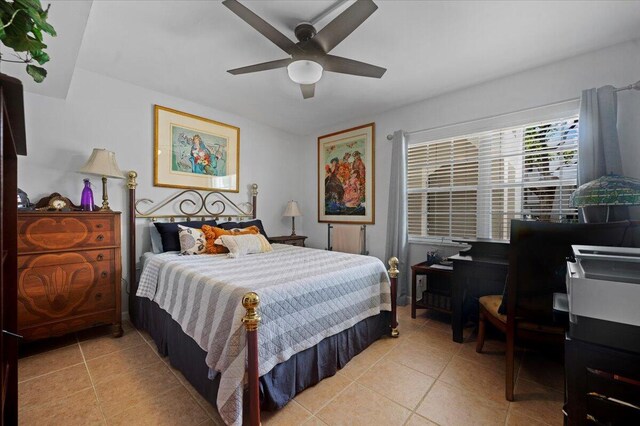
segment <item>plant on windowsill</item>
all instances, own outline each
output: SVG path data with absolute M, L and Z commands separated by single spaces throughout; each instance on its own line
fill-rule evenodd
M 33 64 L 34 61 L 41 65 L 45 64 L 50 59 L 45 50 L 47 46 L 43 41 L 43 32 L 56 37 L 55 29 L 47 21 L 50 4 L 44 10 L 39 0 L 0 0 L 0 41 L 15 52 L 16 59 L 5 59 L 0 52 L 0 61 L 18 63 L 25 63 L 27 72 L 38 84 L 45 79 L 47 72 L 44 68 Z

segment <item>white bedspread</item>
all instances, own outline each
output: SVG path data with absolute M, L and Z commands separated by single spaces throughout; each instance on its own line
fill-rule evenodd
M 389 277 L 383 264 L 378 258 L 275 244 L 272 252 L 250 255 L 234 259 L 223 255 L 181 256 L 175 253 L 158 254 L 148 260 L 141 276 L 137 295 L 153 300 L 179 323 L 186 334 L 193 338 L 207 354 L 206 361 L 209 367 L 221 374 L 217 403 L 219 413 L 227 424 L 241 425 L 243 386 L 246 364 L 246 334 L 241 322 L 245 312 L 241 304 L 242 295 L 250 291 L 258 293 L 261 300 L 259 312 L 263 320 L 258 330 L 259 358 L 259 372 L 261 376 L 294 354 L 314 346 L 323 339 L 349 328 L 366 318 L 391 309 Z

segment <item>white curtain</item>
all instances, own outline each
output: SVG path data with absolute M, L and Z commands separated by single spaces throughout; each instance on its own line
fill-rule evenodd
M 399 130 L 394 132 L 392 143 L 391 170 L 387 224 L 387 231 L 385 259 L 395 256 L 399 259 L 399 274 L 397 286 L 397 304 L 406 305 L 409 301 L 409 289 L 410 277 L 409 273 L 407 215 L 407 200 L 406 185 L 407 163 L 407 140 L 404 131 Z
M 617 128 L 617 95 L 614 86 L 606 86 L 596 89 L 583 90 L 581 99 L 580 114 L 579 143 L 578 186 L 605 175 L 612 173 L 622 175 L 622 167 Z M 589 222 L 604 222 L 606 218 L 606 207 L 590 207 L 582 213 L 589 215 Z M 628 219 L 628 209 L 624 207 L 616 207 L 611 209 L 610 220 L 621 220 Z

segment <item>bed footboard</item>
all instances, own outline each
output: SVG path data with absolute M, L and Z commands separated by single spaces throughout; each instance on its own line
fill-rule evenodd
M 258 309 L 260 302 L 259 296 L 254 292 L 249 292 L 244 295 L 242 301 L 242 306 L 246 309 L 246 313 L 242 320 L 247 332 L 247 358 L 248 393 L 249 423 L 250 426 L 260 426 L 259 372 L 258 355 L 258 327 L 261 321 L 261 318 L 258 313 Z M 391 257 L 388 262 L 390 267 L 388 271 L 390 279 L 391 307 L 391 318 L 390 327 L 391 337 L 397 338 L 399 336 L 396 299 L 397 291 L 397 279 L 399 272 L 397 267 L 400 261 L 395 257 Z

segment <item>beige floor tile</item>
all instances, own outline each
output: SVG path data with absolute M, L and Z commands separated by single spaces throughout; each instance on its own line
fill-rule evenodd
M 455 425 L 465 426 L 470 425 L 504 425 L 507 414 L 508 404 L 500 404 L 471 392 L 460 389 L 438 380 L 434 385 L 416 411 L 416 413 L 437 423 L 442 426 Z
M 88 360 L 114 352 L 142 344 L 144 340 L 141 336 L 134 328 L 126 327 L 122 337 L 115 338 L 110 334 L 106 334 L 95 335 L 96 332 L 91 330 L 80 337 L 80 343 L 85 359 Z
M 107 418 L 113 417 L 123 411 L 131 405 L 150 400 L 170 390 L 175 387 L 182 386 L 177 379 L 168 369 L 164 363 L 159 360 L 156 364 L 149 367 L 117 375 L 109 380 L 100 383 L 95 386 L 99 402 L 104 413 Z
M 395 338 L 388 336 L 383 336 L 368 347 L 365 351 L 382 355 L 386 354 L 399 345 L 404 339 L 399 338 Z
M 375 350 L 369 351 L 369 347 L 362 352 L 350 360 L 340 371 L 341 374 L 352 380 L 354 380 L 361 376 L 362 374 L 380 360 L 385 354 L 381 351 L 377 351 Z
M 314 416 L 312 416 L 312 417 L 305 421 L 302 425 L 307 426 L 327 426 L 326 423 L 323 422 L 318 418 Z
M 415 345 L 410 341 L 403 341 L 400 345 L 392 350 L 385 358 L 425 374 L 432 377 L 437 378 L 444 369 L 453 356 L 449 353 L 432 348 L 427 348 L 421 345 Z
M 196 425 L 210 419 L 202 409 L 193 399 L 187 390 L 184 387 L 180 386 L 155 398 L 144 401 L 134 405 L 129 405 L 128 409 L 109 419 L 108 424 L 113 425 Z
M 223 426 L 223 424 L 217 423 L 213 420 L 209 418 L 203 422 L 198 424 L 197 426 Z
M 77 343 L 64 347 L 24 358 L 18 359 L 18 377 L 19 381 L 24 381 L 31 378 L 84 362 L 79 346 Z
M 411 319 L 410 317 L 398 317 L 398 328 L 400 335 L 399 339 L 407 338 L 424 329 L 426 323 L 426 319 L 422 318 Z
M 358 379 L 357 382 L 408 408 L 412 410 L 415 409 L 433 383 L 433 378 L 402 365 L 386 359 L 383 359 Z
M 505 395 L 505 369 L 486 368 L 482 364 L 459 357 L 455 356 L 445 369 L 439 378 L 439 380 L 462 389 L 472 392 L 501 404 L 506 404 Z
M 34 355 L 76 344 L 78 340 L 74 332 L 63 336 L 55 337 L 29 342 L 22 342 L 19 346 L 19 356 L 20 358 Z
M 333 400 L 326 406 L 317 413 L 317 417 L 328 425 L 350 425 L 354 426 L 359 425 L 383 425 L 388 426 L 404 424 L 411 412 L 405 408 L 357 383 L 353 383 L 337 398 Z
M 405 425 L 406 426 L 438 426 L 437 424 L 420 416 L 416 414 L 413 414 L 409 420 Z
M 21 409 L 26 409 L 34 407 L 40 404 L 50 403 L 52 400 L 64 398 L 83 389 L 91 388 L 91 383 L 85 364 L 79 364 L 74 366 L 69 367 L 19 383 L 18 388 L 18 396 Z
M 559 390 L 564 391 L 564 368 L 562 356 L 555 354 L 527 351 L 524 355 L 522 366 L 519 377 L 545 386 L 552 387 Z
M 346 388 L 352 381 L 344 376 L 342 375 L 336 375 L 326 378 L 314 386 L 307 389 L 295 396 L 295 401 L 308 410 L 313 413 L 315 413 L 327 403 Z
M 123 373 L 144 368 L 151 364 L 157 363 L 159 359 L 157 355 L 146 343 L 142 342 L 141 344 L 133 347 L 88 360 L 87 364 L 93 383 L 98 384 L 110 379 L 114 376 Z
M 445 332 L 432 328 L 426 327 L 426 326 L 412 335 L 410 340 L 413 345 L 436 349 L 445 352 L 453 354 L 457 353 L 461 348 L 461 344 L 457 343 L 452 340 L 452 334 L 449 332 Z
M 506 351 L 506 345 L 504 341 L 496 340 L 485 340 L 482 352 L 478 354 L 475 350 L 476 344 L 476 340 L 475 339 L 463 343 L 460 351 L 457 356 L 473 361 L 487 368 L 498 369 L 496 370 L 505 371 L 506 365 L 505 353 Z M 523 351 L 516 350 L 515 359 L 515 372 L 517 373 L 522 361 Z
M 511 410 L 509 413 L 506 424 L 506 426 L 546 426 L 547 424 L 540 420 L 515 412 Z
M 563 423 L 563 418 L 562 409 L 564 398 L 563 392 L 520 378 L 519 378 L 515 388 L 515 401 L 511 403 L 510 412 L 512 414 L 528 416 L 552 425 L 559 425 Z
M 268 426 L 279 426 L 300 425 L 312 417 L 312 414 L 294 400 L 291 400 L 287 405 L 278 411 L 273 412 L 261 411 L 261 424 Z
M 54 399 L 51 402 L 39 405 L 34 408 L 20 411 L 19 416 L 19 425 L 55 426 L 59 425 L 72 426 L 97 425 L 104 424 L 104 419 L 99 407 L 93 388 L 88 388 L 70 395 L 66 398 Z

